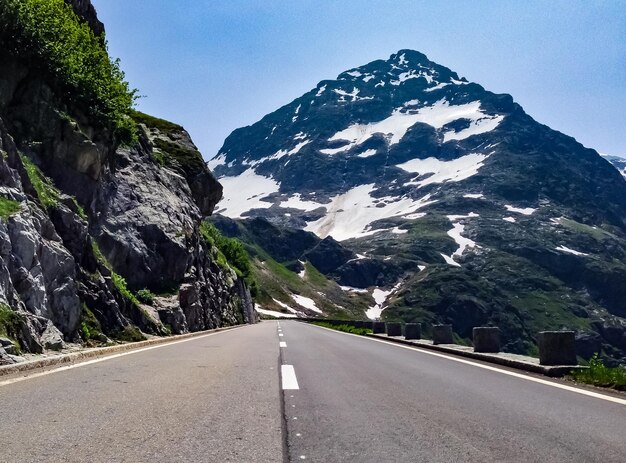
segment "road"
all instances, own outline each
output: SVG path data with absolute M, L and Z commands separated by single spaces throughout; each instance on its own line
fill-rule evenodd
M 266 322 L 112 359 L 11 384 L 0 383 L 0 461 L 15 462 L 188 462 L 279 462 L 283 461 L 344 462 L 624 462 L 626 454 L 626 405 L 561 389 L 559 383 L 542 384 L 532 376 L 520 378 L 498 368 L 486 369 L 469 362 L 289 321 Z
M 283 462 L 281 403 L 279 381 L 279 353 L 275 323 L 261 323 L 132 354 L 85 366 L 0 387 L 0 462 L 168 462 Z

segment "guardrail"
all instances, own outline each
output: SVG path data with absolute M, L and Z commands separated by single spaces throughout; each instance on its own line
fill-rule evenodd
M 314 318 L 300 318 L 296 320 L 308 322 L 323 322 L 336 326 L 345 324 L 360 328 L 367 328 L 372 330 L 371 336 L 401 343 L 491 362 L 553 376 L 562 376 L 577 368 L 585 368 L 577 365 L 575 346 L 575 333 L 571 331 L 543 331 L 538 333 L 537 342 L 539 350 L 539 358 L 505 353 L 501 352 L 501 333 L 499 328 L 491 326 L 482 326 L 473 328 L 472 335 L 473 347 L 468 347 L 454 344 L 452 325 L 448 324 L 436 324 L 431 326 L 432 341 L 422 339 L 422 323 L 406 323 L 356 320 L 345 320 Z

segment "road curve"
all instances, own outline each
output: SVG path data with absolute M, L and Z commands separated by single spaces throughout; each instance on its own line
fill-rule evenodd
M 283 451 L 279 370 L 279 352 L 275 323 L 261 323 L 132 354 L 11 384 L 0 386 L 0 462 L 169 462 L 283 462 Z
M 626 462 L 626 406 L 442 358 L 418 351 L 295 322 L 281 321 L 283 340 L 287 347 L 282 349 L 282 363 L 293 366 L 299 389 L 284 391 L 289 456 L 291 461 L 340 462 L 614 462 Z

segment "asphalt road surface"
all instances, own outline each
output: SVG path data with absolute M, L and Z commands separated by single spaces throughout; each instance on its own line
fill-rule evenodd
M 534 376 L 517 377 L 498 367 L 484 368 L 473 362 L 340 333 L 291 321 L 263 323 L 171 344 L 9 384 L 0 379 L 0 462 L 280 462 L 284 461 L 343 462 L 626 462 L 626 403 L 606 395 L 591 397 L 561 388 L 559 383 L 544 384 Z

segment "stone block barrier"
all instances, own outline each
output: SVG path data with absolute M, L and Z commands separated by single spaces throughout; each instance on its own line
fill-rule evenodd
M 496 327 L 473 327 L 473 336 L 474 352 L 489 353 L 495 353 L 500 352 L 500 330 Z
M 404 327 L 404 335 L 405 339 L 410 340 L 414 340 L 421 339 L 421 324 L 417 323 L 407 323 Z
M 575 346 L 575 335 L 574 331 L 543 331 L 538 334 L 537 342 L 539 349 L 539 357 L 541 365 L 577 365 Z
M 372 329 L 374 334 L 384 334 L 386 331 L 386 326 L 385 322 L 373 322 L 373 324 Z
M 401 336 L 402 334 L 402 324 L 400 323 L 386 323 L 386 334 L 389 336 Z
M 443 324 L 441 325 L 433 325 L 432 332 L 433 344 L 437 345 L 438 344 L 453 344 L 452 325 L 448 324 Z

